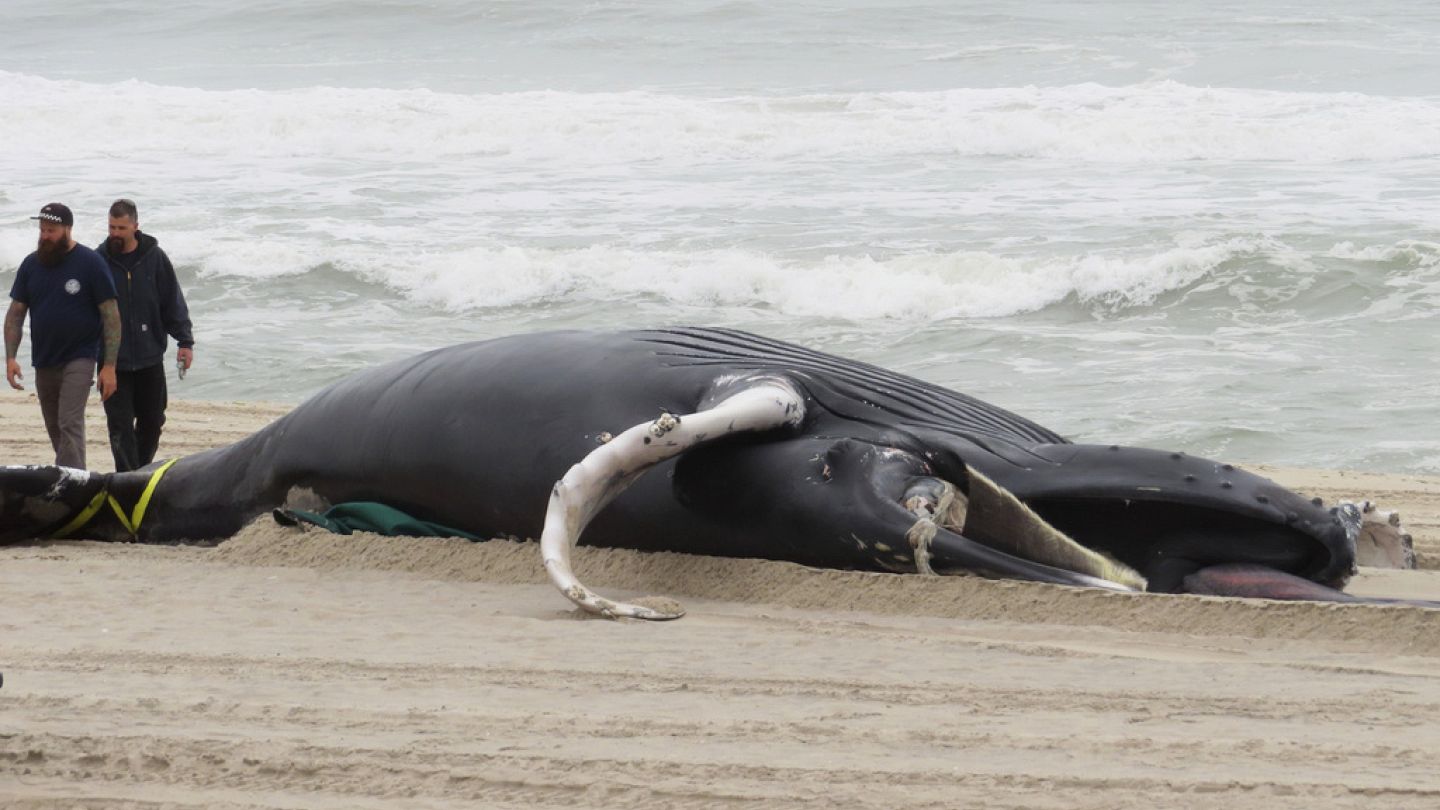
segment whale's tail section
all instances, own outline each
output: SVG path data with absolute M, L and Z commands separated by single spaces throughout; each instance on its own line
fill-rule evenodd
M 0 543 L 68 536 L 78 522 L 91 516 L 99 509 L 96 504 L 97 494 L 102 498 L 109 475 L 53 465 L 18 465 L 0 467 Z

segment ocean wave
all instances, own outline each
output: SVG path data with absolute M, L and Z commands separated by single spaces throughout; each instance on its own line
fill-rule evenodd
M 1124 164 L 1205 160 L 1309 163 L 1426 158 L 1440 155 L 1440 97 L 1390 97 L 1348 93 L 1309 93 L 1197 87 L 1166 81 L 1114 88 L 1097 84 L 912 92 L 706 97 L 635 91 L 606 93 L 528 92 L 465 95 L 418 90 L 315 88 L 280 91 L 212 91 L 131 81 L 95 84 L 0 72 L 0 103 L 10 112 L 0 120 L 0 136 L 11 154 L 30 160 L 71 159 L 78 155 L 213 157 L 233 162 L 278 157 L 353 159 L 366 161 L 509 160 L 588 165 L 664 161 L 701 164 L 727 160 L 884 159 L 921 156 L 1013 157 Z
M 1066 301 L 1112 310 L 1149 306 L 1169 292 L 1194 286 L 1235 260 L 1276 255 L 1275 244 L 1260 238 L 1183 239 L 1176 245 L 1148 252 L 1021 257 L 978 251 L 893 256 L 832 256 L 810 261 L 790 260 L 739 249 L 679 252 L 600 246 L 569 250 L 472 246 L 445 251 L 415 247 L 397 250 L 299 243 L 215 242 L 196 235 L 174 239 L 178 253 L 198 262 L 202 276 L 245 282 L 306 275 L 318 267 L 332 268 L 360 282 L 379 285 L 423 306 L 454 313 L 575 302 L 655 301 L 683 307 L 765 310 L 788 316 L 860 320 L 895 319 L 926 321 L 954 318 L 996 318 L 1041 310 Z
M 1334 246 L 1325 254 L 1334 258 L 1364 262 L 1424 268 L 1434 267 L 1440 264 L 1440 243 L 1422 240 L 1403 240 L 1393 244 L 1357 245 L 1347 240 Z

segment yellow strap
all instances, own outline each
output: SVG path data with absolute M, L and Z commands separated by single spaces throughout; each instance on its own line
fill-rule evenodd
M 84 509 L 79 512 L 74 518 L 63 527 L 51 535 L 51 539 L 62 539 L 70 533 L 77 530 L 86 524 L 100 510 L 108 494 L 106 490 L 101 489 Z
M 135 528 L 132 524 L 130 519 L 125 513 L 123 508 L 113 496 L 107 494 L 107 501 L 124 529 L 133 537 L 136 535 Z
M 152 473 L 131 515 L 127 516 L 123 508 L 116 499 L 105 490 L 100 491 L 86 508 L 79 513 L 70 523 L 54 534 L 51 538 L 59 538 L 84 526 L 100 509 L 107 501 L 123 528 L 133 537 L 138 537 L 138 531 L 153 494 L 161 478 L 167 470 L 179 460 L 178 457 L 167 461 Z
M 129 520 L 125 520 L 123 513 L 112 495 L 109 499 L 110 503 L 120 517 L 122 525 L 129 531 L 132 536 L 138 536 L 138 531 L 147 508 L 153 494 L 165 472 L 179 460 L 179 457 L 169 460 L 163 464 L 152 474 L 135 506 L 134 510 Z

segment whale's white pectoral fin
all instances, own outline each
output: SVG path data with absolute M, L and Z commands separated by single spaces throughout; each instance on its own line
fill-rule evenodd
M 612 601 L 599 596 L 578 581 L 571 569 L 570 555 L 587 523 L 646 470 L 693 447 L 739 433 L 758 432 L 800 424 L 804 416 L 804 399 L 792 384 L 781 377 L 763 377 L 729 394 L 709 408 L 682 417 L 664 413 L 657 420 L 634 426 L 605 443 L 572 467 L 553 488 L 541 537 L 542 560 L 553 583 L 569 599 L 584 610 L 612 618 L 624 617 L 654 620 L 678 619 L 684 612 L 682 608 L 662 609 Z

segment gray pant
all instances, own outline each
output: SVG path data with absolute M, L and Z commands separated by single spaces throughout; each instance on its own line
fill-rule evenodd
M 86 469 L 85 426 L 85 407 L 94 382 L 96 359 L 80 358 L 59 366 L 35 369 L 35 385 L 46 428 L 56 455 L 56 465 Z

